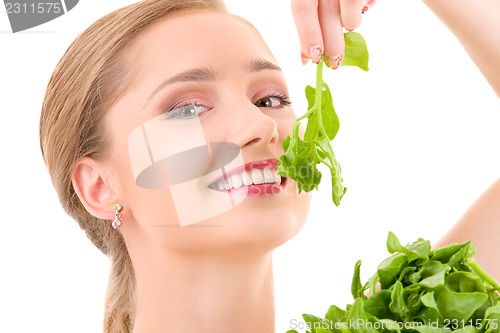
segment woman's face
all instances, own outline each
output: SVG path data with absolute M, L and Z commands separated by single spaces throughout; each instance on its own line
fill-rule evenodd
M 146 244 L 159 244 L 162 248 L 179 251 L 243 249 L 248 250 L 267 251 L 283 243 L 299 231 L 305 220 L 309 203 L 309 194 L 298 194 L 295 182 L 290 179 L 281 179 L 276 173 L 278 158 L 283 153 L 282 142 L 290 134 L 295 116 L 289 103 L 287 89 L 283 75 L 274 58 L 261 38 L 248 24 L 230 15 L 208 11 L 191 11 L 159 22 L 142 34 L 133 45 L 128 56 L 130 70 L 134 73 L 132 85 L 106 116 L 106 124 L 112 140 L 112 170 L 110 180 L 124 207 L 121 231 L 130 247 L 145 248 Z

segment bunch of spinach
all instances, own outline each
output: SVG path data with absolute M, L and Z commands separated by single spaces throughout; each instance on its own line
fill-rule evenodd
M 308 102 L 308 111 L 303 115 L 297 118 L 293 126 L 292 135 L 287 137 L 283 142 L 284 154 L 279 158 L 280 162 L 277 172 L 286 177 L 294 179 L 297 183 L 299 193 L 303 190 L 307 192 L 318 188 L 322 174 L 317 168 L 317 164 L 323 163 L 330 169 L 332 184 L 332 200 L 338 206 L 346 190 L 342 183 L 341 168 L 336 158 L 330 143 L 336 135 L 339 129 L 339 119 L 334 108 L 329 87 L 323 80 L 323 63 L 331 67 L 324 59 L 317 65 L 316 78 L 316 88 L 307 85 L 305 91 Z M 344 34 L 345 46 L 345 56 L 340 66 L 356 66 L 366 71 L 368 70 L 368 53 L 365 41 L 359 33 L 348 32 Z M 303 139 L 299 138 L 299 130 L 300 122 L 307 117 L 307 124 Z
M 360 276 L 360 261 L 356 262 L 351 288 L 354 302 L 346 306 L 345 310 L 333 305 L 329 309 L 324 319 L 307 313 L 302 316 L 311 333 L 386 333 L 390 332 L 403 333 L 444 333 L 454 331 L 454 333 L 500 333 L 500 284 L 485 272 L 474 259 L 475 250 L 471 243 L 454 244 L 431 251 L 430 241 L 420 239 L 404 247 L 393 233 L 388 233 L 387 248 L 392 255 L 380 263 L 376 273 L 362 286 Z M 286 333 L 297 333 L 291 330 Z

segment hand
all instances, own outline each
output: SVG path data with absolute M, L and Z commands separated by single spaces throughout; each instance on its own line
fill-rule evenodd
M 301 45 L 301 52 L 302 60 L 304 64 L 311 59 L 314 63 L 318 63 L 324 55 L 333 69 L 338 68 L 344 56 L 344 51 L 345 47 L 343 34 L 344 29 L 351 31 L 359 27 L 362 17 L 362 13 L 366 12 L 375 2 L 375 0 L 291 0 L 292 12 L 297 28 Z

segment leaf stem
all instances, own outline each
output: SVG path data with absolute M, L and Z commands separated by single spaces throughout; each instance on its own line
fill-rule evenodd
M 470 259 L 468 263 L 475 273 L 479 275 L 482 279 L 492 286 L 496 290 L 500 291 L 500 283 L 498 282 L 481 267 L 474 259 Z
M 316 110 L 316 107 L 314 106 L 310 108 L 306 113 L 299 117 L 294 121 L 299 122 L 307 117 L 311 114 Z
M 317 66 L 316 85 L 315 99 L 315 103 L 314 107 L 316 107 L 318 111 L 317 112 L 317 123 L 319 126 L 319 130 L 322 136 L 327 140 L 329 145 L 329 138 L 323 125 L 322 114 L 323 110 L 321 109 L 323 108 L 322 104 L 324 85 L 322 77 L 324 59 L 323 58 Z
M 317 108 L 318 112 L 318 124 L 322 124 L 321 114 L 322 108 L 322 99 L 323 83 L 322 74 L 323 68 L 323 64 L 324 60 L 322 59 L 318 65 L 317 63 L 316 80 L 315 106 Z
M 291 139 L 291 144 L 294 143 L 295 143 L 296 139 L 298 136 L 299 127 L 300 125 L 299 121 L 296 120 L 294 123 L 293 128 Z

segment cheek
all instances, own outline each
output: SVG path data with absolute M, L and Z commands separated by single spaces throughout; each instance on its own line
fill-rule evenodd
M 168 188 L 152 189 L 143 188 L 138 185 L 132 171 L 131 162 L 128 154 L 123 154 L 122 157 L 117 159 L 118 162 L 115 168 L 117 177 L 118 177 L 121 189 L 120 195 L 123 199 L 125 204 L 131 211 L 136 221 L 147 221 L 152 224 L 170 224 L 176 223 L 177 218 L 173 207 L 171 194 Z
M 137 121 L 134 122 L 130 121 L 129 129 L 124 127 L 116 128 L 112 128 L 114 139 L 112 144 L 113 164 L 113 177 L 118 184 L 117 189 L 118 195 L 126 211 L 130 212 L 130 216 L 137 223 L 145 221 L 150 224 L 172 224 L 176 223 L 177 218 L 173 207 L 171 194 L 168 188 L 158 186 L 158 189 L 149 189 L 139 185 L 136 178 L 137 174 L 137 170 L 138 158 L 137 154 L 130 156 L 139 149 L 133 149 L 134 145 L 130 146 L 130 136 Z M 159 178 L 160 183 L 163 183 L 163 177 L 161 174 Z M 146 150 L 143 155 L 149 158 Z M 138 163 L 142 166 L 146 164 Z
M 212 183 L 214 179 L 223 176 L 221 169 L 214 170 L 209 155 L 209 150 L 204 137 L 200 138 L 198 143 L 187 140 L 178 141 L 166 140 L 153 140 L 154 136 L 151 131 L 147 133 L 149 146 L 145 148 L 140 145 L 132 145 L 133 140 L 129 140 L 129 153 L 121 150 L 116 170 L 120 180 L 123 196 L 127 201 L 135 219 L 138 224 L 146 227 L 152 225 L 156 226 L 183 227 L 202 222 L 230 210 L 242 200 L 238 197 L 234 198 L 225 193 L 214 191 L 208 188 L 208 184 Z M 234 143 L 231 147 L 210 145 L 210 147 L 217 147 L 218 151 L 228 150 L 226 156 L 230 153 L 234 154 Z M 232 163 L 238 165 L 243 163 L 242 157 L 239 153 Z M 158 155 L 159 147 L 165 147 Z M 157 158 L 150 159 L 149 154 Z M 167 130 L 158 133 L 171 132 Z M 186 138 L 186 132 L 181 136 Z M 172 151 L 168 147 L 177 149 Z

